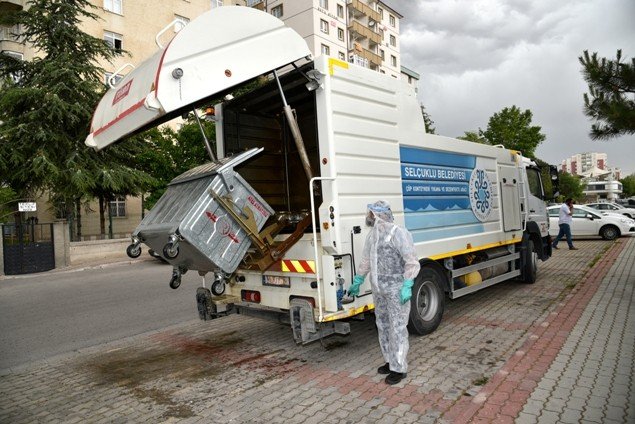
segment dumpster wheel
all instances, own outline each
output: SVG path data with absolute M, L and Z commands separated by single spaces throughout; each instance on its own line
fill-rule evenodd
M 174 259 L 178 256 L 179 252 L 179 247 L 172 242 L 168 242 L 163 248 L 163 252 L 164 256 L 168 259 Z
M 133 259 L 137 258 L 141 255 L 142 251 L 142 250 L 139 244 L 133 244 L 135 243 L 131 244 L 127 247 L 126 252 L 127 256 Z

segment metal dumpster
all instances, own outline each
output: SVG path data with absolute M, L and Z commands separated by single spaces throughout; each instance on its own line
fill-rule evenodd
M 199 271 L 203 275 L 207 272 L 216 272 L 220 270 L 227 274 L 233 273 L 245 255 L 252 242 L 245 227 L 251 227 L 256 235 L 274 211 L 233 168 L 261 152 L 263 148 L 255 148 L 234 156 L 205 164 L 184 173 L 171 181 L 166 192 L 139 225 L 132 235 L 133 242 L 128 249 L 128 254 L 133 257 L 140 254 L 140 242 L 144 243 L 156 252 L 160 252 L 164 258 L 174 266 L 180 283 L 180 273 L 190 269 Z

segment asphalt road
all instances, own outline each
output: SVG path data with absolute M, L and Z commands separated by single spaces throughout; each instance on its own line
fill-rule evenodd
M 171 274 L 171 266 L 151 260 L 130 264 L 113 265 L 102 269 L 96 268 L 80 270 L 36 274 L 0 280 L 0 370 L 17 366 L 84 348 L 193 320 L 198 320 L 195 298 L 195 288 L 200 285 L 201 279 L 195 271 L 184 275 L 180 288 L 176 290 L 169 288 L 168 284 Z

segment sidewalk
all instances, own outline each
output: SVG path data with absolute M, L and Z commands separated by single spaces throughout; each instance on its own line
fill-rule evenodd
M 452 410 L 442 418 L 452 422 L 578 423 L 635 423 L 635 238 L 626 238 L 612 248 L 544 321 L 530 331 L 531 335 L 515 354 L 471 402 L 458 402 L 453 409 L 462 412 L 453 417 Z
M 509 281 L 447 303 L 442 325 L 431 336 L 410 338 L 408 378 L 396 386 L 386 386 L 375 368 L 382 364 L 373 317 L 351 323 L 352 334 L 305 346 L 294 345 L 289 327 L 240 315 L 232 315 L 209 322 L 192 322 L 77 352 L 67 356 L 0 371 L 0 423 L 73 422 L 108 423 L 127 422 L 276 423 L 365 423 L 566 422 L 635 422 L 635 374 L 633 356 L 635 349 L 635 238 L 622 238 L 616 242 L 585 240 L 577 242 L 578 251 L 561 250 L 540 266 L 538 282 L 528 285 Z

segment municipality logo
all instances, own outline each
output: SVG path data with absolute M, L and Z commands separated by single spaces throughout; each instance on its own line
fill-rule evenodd
M 479 169 L 475 169 L 472 173 L 470 180 L 470 191 L 469 196 L 472 210 L 479 221 L 484 222 L 486 221 L 490 214 L 492 209 L 492 184 L 485 170 Z

